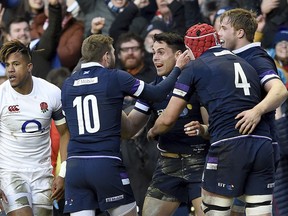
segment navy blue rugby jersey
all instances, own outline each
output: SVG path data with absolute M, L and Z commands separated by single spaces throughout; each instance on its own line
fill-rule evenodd
M 239 56 L 247 61 L 256 71 L 257 72 L 262 86 L 264 86 L 266 82 L 272 79 L 280 79 L 280 78 L 277 73 L 277 68 L 274 61 L 262 47 L 261 49 L 260 43 L 256 42 L 257 43 L 252 43 L 245 46 L 232 52 Z M 265 97 L 266 93 L 263 96 Z
M 191 137 L 185 134 L 184 129 L 184 125 L 188 123 L 192 120 L 198 121 L 203 124 L 200 108 L 200 104 L 195 93 L 189 100 L 187 106 L 186 106 L 171 130 L 166 133 L 159 136 L 158 149 L 163 152 L 177 153 L 184 154 L 201 154 L 206 155 L 210 144 L 208 140 L 206 140 L 199 136 Z M 172 90 L 171 92 L 164 101 L 155 103 L 148 103 L 143 100 L 137 100 L 134 109 L 149 116 L 153 112 L 156 116 L 160 116 L 161 114 L 167 106 L 172 95 Z M 155 81 L 154 84 L 161 82 L 163 78 L 158 76 Z
M 262 98 L 264 98 L 267 94 L 264 88 L 265 83 L 270 80 L 273 79 L 277 79 L 281 80 L 277 72 L 277 68 L 274 61 L 270 55 L 261 47 L 259 42 L 255 42 L 247 45 L 239 49 L 233 51 L 233 54 L 234 53 L 244 59 L 255 69 L 258 74 L 262 87 Z M 274 127 L 275 115 L 275 111 L 273 111 L 263 115 L 263 118 L 267 119 L 267 121 L 269 121 L 271 133 L 271 136 L 274 141 L 278 139 L 277 138 L 276 132 Z
M 107 69 L 96 63 L 87 63 L 82 65 L 82 69 L 71 75 L 64 83 L 62 89 L 62 98 L 63 110 L 66 117 L 70 133 L 70 141 L 68 147 L 68 156 L 79 155 L 118 155 L 120 146 L 121 112 L 122 112 L 123 98 L 127 95 L 138 96 L 144 87 L 144 82 L 140 81 L 124 71 Z
M 184 68 L 177 82 L 173 91 L 173 95 L 185 99 L 187 102 L 195 91 L 199 97 L 200 101 L 206 108 L 209 114 L 209 131 L 211 138 L 211 143 L 223 139 L 242 135 L 234 128 L 238 120 L 235 120 L 236 115 L 245 110 L 253 108 L 261 99 L 261 87 L 258 75 L 254 68 L 243 59 L 229 51 L 220 47 L 215 47 L 206 51 L 197 59 L 190 62 L 188 66 Z M 253 132 L 253 134 L 269 137 L 269 127 L 265 121 L 261 121 Z

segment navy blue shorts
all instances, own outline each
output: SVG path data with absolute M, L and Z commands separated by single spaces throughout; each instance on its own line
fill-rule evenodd
M 244 194 L 249 195 L 263 195 L 272 194 L 274 186 L 274 154 L 271 140 L 260 137 L 244 136 L 227 139 L 211 145 L 207 156 L 203 179 L 203 188 L 210 192 L 229 197 L 237 197 Z
M 205 155 L 193 155 L 193 156 L 182 158 L 171 158 L 160 156 L 158 160 L 156 169 L 154 172 L 152 180 L 147 192 L 147 196 L 166 201 L 178 201 L 188 203 L 190 204 L 192 200 L 196 198 L 201 197 L 201 182 L 205 161 Z
M 92 210 L 99 209 L 103 211 L 116 207 L 130 203 L 135 201 L 127 173 L 120 159 L 104 158 L 74 158 L 67 160 L 66 176 L 65 181 L 65 207 L 64 212 L 67 213 L 75 212 L 83 210 Z

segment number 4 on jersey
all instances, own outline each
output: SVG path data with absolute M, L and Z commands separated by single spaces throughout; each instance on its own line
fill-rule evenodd
M 238 88 L 243 88 L 244 92 L 244 95 L 250 95 L 250 88 L 249 90 L 250 86 L 251 88 L 250 83 L 247 82 L 247 79 L 245 74 L 240 64 L 241 63 L 234 63 L 235 79 L 235 87 Z

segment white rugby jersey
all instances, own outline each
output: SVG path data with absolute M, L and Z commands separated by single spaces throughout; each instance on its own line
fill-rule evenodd
M 65 119 L 54 118 L 60 110 L 62 113 L 61 96 L 61 90 L 54 85 L 40 78 L 33 77 L 33 89 L 31 93 L 27 95 L 20 94 L 12 88 L 8 80 L 0 86 L 0 169 L 15 170 L 21 169 L 23 171 L 26 169 L 41 169 L 51 167 L 51 161 L 50 126 L 52 115 L 57 125 L 65 123 Z

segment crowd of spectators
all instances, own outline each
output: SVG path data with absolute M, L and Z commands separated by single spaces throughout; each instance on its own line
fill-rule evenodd
M 55 54 L 49 59 L 51 62 L 51 69 L 54 67 L 66 67 L 72 72 L 80 58 L 80 47 L 84 38 L 91 34 L 100 33 L 110 35 L 116 43 L 120 35 L 124 33 L 131 32 L 139 35 L 144 41 L 146 52 L 151 53 L 151 35 L 165 31 L 179 32 L 182 36 L 190 26 L 197 23 L 202 22 L 214 25 L 217 30 L 218 26 L 217 18 L 226 10 L 233 8 L 239 7 L 255 11 L 259 16 L 259 21 L 261 25 L 256 35 L 257 40 L 261 42 L 263 47 L 267 49 L 271 49 L 275 48 L 274 35 L 280 31 L 287 30 L 288 17 L 287 0 L 257 0 L 253 1 L 243 0 L 191 0 L 187 1 L 169 0 L 137 0 L 133 1 L 127 0 L 118 1 L 112 0 L 57 0 L 61 9 L 62 19 L 60 28 L 57 24 L 57 29 L 53 29 L 50 35 L 50 40 L 58 44 L 56 50 L 51 49 Z M 55 21 L 54 15 L 50 15 L 50 20 L 49 17 L 48 0 L 35 1 L 31 0 L 3 0 L 0 7 L 1 13 L 1 44 L 9 39 L 9 34 L 11 22 L 19 17 L 24 18 L 29 23 L 31 40 L 27 43 L 39 43 L 35 41 L 43 38 L 49 26 L 60 21 Z M 33 49 L 46 49 L 37 45 Z M 285 65 L 279 65 L 285 68 Z
M 31 48 L 34 66 L 33 75 L 52 80 L 55 75 L 55 69 L 60 68 L 72 73 L 81 59 L 81 44 L 86 37 L 92 34 L 103 34 L 110 35 L 115 41 L 117 67 L 125 70 L 133 75 L 148 82 L 153 80 L 155 72 L 153 63 L 151 46 L 153 42 L 152 38 L 155 33 L 166 32 L 176 32 L 184 36 L 187 29 L 192 25 L 202 22 L 214 25 L 215 29 L 219 29 L 218 17 L 226 10 L 239 7 L 255 11 L 258 15 L 259 25 L 254 39 L 260 43 L 274 59 L 280 76 L 288 89 L 288 0 L 282 0 L 163 0 L 52 0 L 1 0 L 0 7 L 0 46 L 7 41 L 17 39 L 21 41 Z M 133 163 L 135 157 L 140 157 L 140 164 L 138 169 L 129 168 L 129 164 L 125 164 L 133 177 L 131 186 L 141 187 L 141 181 L 148 181 L 143 176 L 151 178 L 153 170 L 151 170 L 156 163 L 158 153 L 154 147 L 147 147 L 146 132 L 145 128 L 138 136 L 123 144 L 123 155 L 127 163 Z M 277 172 L 276 187 L 277 194 L 274 207 L 275 215 L 288 215 L 287 195 L 288 155 L 283 147 L 281 151 L 281 158 Z M 278 125 L 280 131 L 282 146 L 284 141 L 288 144 L 286 122 Z M 287 108 L 286 102 L 277 114 L 279 119 L 286 117 Z M 0 84 L 5 80 L 5 65 L 0 63 Z M 128 152 L 132 144 L 136 146 L 132 154 Z M 140 194 L 138 199 L 143 201 L 144 193 Z M 131 110 L 127 105 L 127 113 Z M 138 188 L 137 190 L 143 193 L 142 190 Z M 140 169 L 141 175 L 137 175 Z M 148 186 L 147 182 L 142 185 Z

